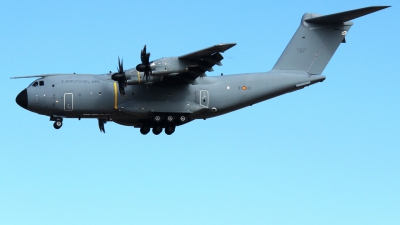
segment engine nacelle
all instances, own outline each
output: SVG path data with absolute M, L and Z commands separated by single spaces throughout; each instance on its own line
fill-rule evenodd
M 152 72 L 153 76 L 163 76 L 176 75 L 182 73 L 187 72 L 187 68 L 196 64 L 195 62 L 191 62 L 187 60 L 181 60 L 177 58 L 179 57 L 166 57 L 159 59 L 155 60 L 150 63 L 150 67 L 152 68 Z
M 165 58 L 158 59 L 150 62 L 150 66 L 152 70 L 152 75 L 149 77 L 147 82 L 150 83 L 161 82 L 165 76 L 173 76 L 188 72 L 190 73 L 195 69 L 200 67 L 199 63 L 195 61 L 189 60 L 183 60 L 176 57 L 163 57 Z M 135 69 L 130 70 L 125 72 L 125 74 L 128 84 L 133 85 L 146 83 L 143 72 L 140 72 Z M 201 72 L 207 70 L 212 71 L 211 67 L 209 68 L 202 68 Z M 143 65 L 142 63 L 137 66 Z
M 144 78 L 144 74 L 143 72 L 139 72 L 135 70 L 133 71 L 127 75 L 127 81 L 128 85 L 131 85 L 142 84 L 146 83 L 146 79 Z M 155 75 L 148 77 L 147 83 L 153 83 L 160 82 L 163 80 L 163 76 L 153 76 Z

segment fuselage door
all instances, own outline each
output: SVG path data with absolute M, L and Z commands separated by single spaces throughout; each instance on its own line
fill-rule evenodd
M 208 90 L 200 90 L 200 105 L 201 105 L 208 108 L 209 102 L 209 95 Z
M 73 94 L 71 93 L 65 93 L 64 96 L 64 110 L 67 111 L 72 111 L 73 109 Z

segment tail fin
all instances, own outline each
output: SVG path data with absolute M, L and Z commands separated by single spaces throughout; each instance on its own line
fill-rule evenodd
M 344 12 L 322 16 L 310 13 L 307 13 L 303 15 L 300 26 L 294 35 L 282 54 L 273 68 L 273 70 L 303 70 L 310 74 L 321 74 L 338 47 L 340 43 L 345 42 L 345 36 L 353 23 L 348 21 L 388 7 L 390 6 L 376 6 L 374 7 L 368 7 Z

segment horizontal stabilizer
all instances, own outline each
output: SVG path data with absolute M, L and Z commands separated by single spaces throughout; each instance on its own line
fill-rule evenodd
M 304 20 L 305 22 L 317 24 L 323 24 L 342 23 L 368 14 L 387 8 L 391 6 L 371 6 L 373 7 L 368 7 L 347 11 L 333 14 L 322 16 L 312 18 Z

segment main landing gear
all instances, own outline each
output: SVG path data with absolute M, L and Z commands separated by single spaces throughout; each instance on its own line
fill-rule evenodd
M 158 135 L 164 130 L 165 134 L 170 135 L 174 133 L 177 125 L 180 124 L 186 123 L 188 119 L 186 115 L 177 115 L 179 116 L 173 115 L 154 115 L 150 120 L 149 118 L 148 124 L 144 124 L 140 129 L 141 134 L 145 135 L 149 133 L 152 126 L 152 130 L 153 134 Z
M 154 127 L 152 131 L 153 131 L 153 134 L 158 135 L 162 132 L 162 127 L 158 125 Z
M 146 125 L 144 127 L 143 125 L 140 129 L 141 134 L 145 135 L 149 133 L 150 131 L 150 127 Z
M 168 135 L 172 135 L 170 134 L 174 133 L 175 129 L 175 126 L 169 126 L 165 128 L 165 133 Z

